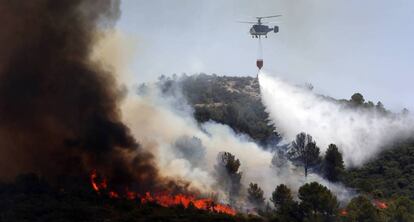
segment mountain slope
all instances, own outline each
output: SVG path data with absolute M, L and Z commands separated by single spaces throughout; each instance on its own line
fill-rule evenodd
M 237 132 L 245 133 L 255 140 L 265 145 L 268 141 L 277 142 L 280 138 L 274 126 L 268 125 L 268 116 L 260 99 L 260 90 L 258 82 L 256 78 L 248 77 L 232 77 L 201 74 L 197 75 L 171 78 L 164 77 L 163 82 L 167 89 L 173 85 L 179 85 L 185 97 L 195 110 L 194 115 L 199 122 L 204 122 L 209 120 L 213 120 L 230 126 Z M 388 197 L 396 194 L 407 196 L 414 200 L 414 164 L 414 143 L 402 143 L 401 140 L 399 144 L 394 144 L 392 148 L 387 149 L 378 156 L 362 167 L 348 170 L 343 180 L 346 185 L 355 188 L 360 191 L 370 193 L 378 191 Z M 356 93 L 348 100 L 343 99 L 339 100 L 329 97 L 321 96 L 333 102 L 337 102 L 347 109 L 373 109 L 385 115 L 395 115 L 384 108 L 380 102 L 376 105 L 372 102 L 364 100 L 362 94 Z
M 268 123 L 268 116 L 262 103 L 260 97 L 260 91 L 258 82 L 256 78 L 248 77 L 233 77 L 199 74 L 200 75 L 184 76 L 177 78 L 172 78 L 162 77 L 161 81 L 165 90 L 174 86 L 179 86 L 186 99 L 195 110 L 195 118 L 200 122 L 205 122 L 211 120 L 228 125 L 233 128 L 236 132 L 246 134 L 256 141 L 263 145 L 268 144 L 276 144 L 280 138 L 276 131 L 276 128 Z
M 344 180 L 345 184 L 351 187 L 354 187 L 363 192 L 374 193 L 388 197 L 395 195 L 400 195 L 407 196 L 414 200 L 414 143 L 401 143 L 390 149 L 383 152 L 376 158 L 363 166 L 359 168 L 349 170 L 346 174 Z

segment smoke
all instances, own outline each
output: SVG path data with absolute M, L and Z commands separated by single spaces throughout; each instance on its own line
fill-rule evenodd
M 161 176 L 175 180 L 181 180 L 188 181 L 188 189 L 200 191 L 205 194 L 214 193 L 222 202 L 230 202 L 229 192 L 216 180 L 216 173 L 217 157 L 219 153 L 228 152 L 232 154 L 239 160 L 241 165 L 239 170 L 242 174 L 241 181 L 241 190 L 239 198 L 235 200 L 236 205 L 245 203 L 246 193 L 249 183 L 257 183 L 263 190 L 267 201 L 270 197 L 276 186 L 282 183 L 287 184 L 294 191 L 307 182 L 316 181 L 326 186 L 337 194 L 339 199 L 343 201 L 350 197 L 349 191 L 340 185 L 328 183 L 316 174 L 310 174 L 306 180 L 302 169 L 298 169 L 289 162 L 277 167 L 272 167 L 273 152 L 264 149 L 254 142 L 247 136 L 243 134 L 236 134 L 229 126 L 210 121 L 202 124 L 197 123 L 193 116 L 193 110 L 178 92 L 166 93 L 156 84 L 149 84 L 140 87 L 138 95 L 129 95 L 122 107 L 124 120 L 128 125 L 133 135 L 140 141 L 142 148 L 151 152 L 154 156 Z
M 108 179 L 108 184 L 116 187 L 129 185 L 132 191 L 143 192 L 156 189 L 167 181 L 186 182 L 186 189 L 208 193 L 215 193 L 224 200 L 228 198 L 226 191 L 221 189 L 214 176 L 217 155 L 221 152 L 230 152 L 240 159 L 242 176 L 241 181 L 244 190 L 250 182 L 258 183 L 263 189 L 267 199 L 278 184 L 283 183 L 290 185 L 294 191 L 305 182 L 314 181 L 325 182 L 314 174 L 307 181 L 298 170 L 288 162 L 286 167 L 272 168 L 271 163 L 274 154 L 263 149 L 246 136 L 237 134 L 228 126 L 212 122 L 200 124 L 193 118 L 193 110 L 178 93 L 166 97 L 158 86 L 152 85 L 143 88 L 143 94 L 133 95 L 119 85 L 113 71 L 122 71 L 124 58 L 105 56 L 119 48 L 108 47 L 105 36 L 112 28 L 120 13 L 118 0 L 47 0 L 17 1 L 0 0 L 0 19 L 3 31 L 0 35 L 0 179 L 10 179 L 20 173 L 35 172 L 56 181 L 59 176 L 84 175 L 95 169 Z M 118 39 L 110 44 L 118 45 Z M 114 64 L 107 64 L 108 60 L 113 60 Z M 327 185 L 333 190 L 336 185 Z
M 335 143 L 341 149 L 347 166 L 360 165 L 373 157 L 388 146 L 394 141 L 398 139 L 406 139 L 413 135 L 413 120 L 410 116 L 400 115 L 386 115 L 373 109 L 346 108 L 337 101 L 319 96 L 307 89 L 292 85 L 276 77 L 272 77 L 264 72 L 260 72 L 259 77 L 261 90 L 262 100 L 266 107 L 272 121 L 278 128 L 278 132 L 282 134 L 287 141 L 292 141 L 297 134 L 303 131 L 312 135 L 321 149 L 321 151 L 325 151 L 330 143 Z
M 232 154 L 228 152 L 220 152 L 217 156 L 217 164 L 214 166 L 215 170 L 215 175 L 217 183 L 223 189 L 228 193 L 229 202 L 234 205 L 236 199 L 239 197 L 242 186 L 241 185 L 242 172 L 239 171 L 240 161 Z
M 119 102 L 124 93 L 117 84 L 112 73 L 97 62 L 90 59 L 95 42 L 103 37 L 100 30 L 111 29 L 120 13 L 118 0 L 33 0 L 29 1 L 21 0 L 12 1 L 0 0 L 0 18 L 3 30 L 0 35 L 0 178 L 9 179 L 20 173 L 35 172 L 50 178 L 55 178 L 59 175 L 83 175 L 95 168 L 107 176 L 110 184 L 124 184 L 139 180 L 138 188 L 148 187 L 158 178 L 151 154 L 142 150 L 127 128 L 120 120 Z
M 203 158 L 205 154 L 205 149 L 206 149 L 202 144 L 201 140 L 199 138 L 195 137 L 181 136 L 183 137 L 178 138 L 175 143 L 173 149 L 174 147 L 178 158 L 181 158 L 189 161 L 190 164 L 195 167 L 202 167 L 206 164 Z

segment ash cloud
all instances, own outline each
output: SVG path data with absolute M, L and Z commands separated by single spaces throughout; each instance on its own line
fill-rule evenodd
M 100 38 L 98 30 L 111 28 L 120 14 L 119 0 L 18 0 L 14 1 L 0 0 L 0 18 L 3 30 L 0 34 L 0 179 L 10 179 L 19 173 L 34 172 L 52 178 L 58 175 L 77 175 L 87 173 L 95 167 L 108 177 L 110 183 L 123 184 L 135 181 L 141 181 L 137 186 L 143 188 L 154 182 L 157 177 L 157 171 L 153 164 L 152 154 L 142 150 L 127 128 L 120 120 L 120 111 L 118 107 L 122 92 L 119 88 L 112 73 L 89 59 L 96 40 Z

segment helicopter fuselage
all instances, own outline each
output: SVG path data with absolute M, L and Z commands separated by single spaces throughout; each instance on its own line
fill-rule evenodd
M 250 30 L 250 35 L 251 33 L 252 37 L 256 37 L 257 38 L 261 36 L 266 36 L 267 38 L 267 34 L 272 31 L 276 32 L 274 33 L 278 32 L 278 27 L 276 26 L 273 28 L 268 27 L 270 26 L 260 24 L 256 24 L 252 26 Z

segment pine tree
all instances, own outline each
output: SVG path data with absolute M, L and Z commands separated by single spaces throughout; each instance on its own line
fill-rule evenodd
M 350 101 L 351 101 L 351 103 L 357 106 L 363 105 L 365 101 L 365 100 L 362 94 L 358 93 L 354 93 L 356 94 L 353 94 Z
M 327 150 L 325 155 L 323 164 L 324 174 L 326 178 L 330 181 L 334 182 L 338 181 L 340 177 L 344 170 L 344 163 L 342 155 L 335 144 L 330 144 Z
M 283 206 L 289 205 L 293 203 L 293 198 L 291 192 L 291 191 L 286 185 L 282 184 L 281 184 L 277 186 L 275 190 L 272 194 L 271 201 L 277 209 L 281 208 Z
M 334 194 L 332 194 L 330 190 L 324 186 L 316 182 L 311 182 L 313 183 L 308 183 L 299 188 L 298 197 L 301 200 L 300 207 L 304 214 L 306 220 L 315 221 L 334 221 L 337 214 L 339 204 Z
M 290 189 L 285 185 L 283 184 L 278 185 L 275 190 L 272 194 L 271 200 L 276 208 L 276 214 L 277 220 L 275 221 L 283 221 L 296 222 L 302 221 L 301 215 L 302 215 L 301 211 L 297 202 L 293 200 L 292 194 Z
M 296 137 L 295 141 L 292 142 L 291 148 L 289 151 L 289 158 L 293 161 L 303 166 L 304 168 L 305 173 L 305 177 L 307 177 L 309 169 L 315 166 L 320 162 L 320 158 L 319 156 L 320 152 L 319 147 L 316 146 L 316 142 L 313 141 L 312 136 L 303 132 L 299 134 Z
M 230 202 L 234 203 L 235 199 L 239 194 L 241 186 L 241 181 L 242 173 L 238 171 L 241 164 L 239 160 L 232 154 L 228 152 L 222 152 L 218 154 L 217 163 L 215 167 L 217 179 L 222 186 L 228 191 L 229 195 Z
M 250 183 L 248 190 L 248 198 L 249 202 L 259 209 L 263 209 L 264 207 L 265 202 L 264 193 L 262 189 L 255 183 Z

